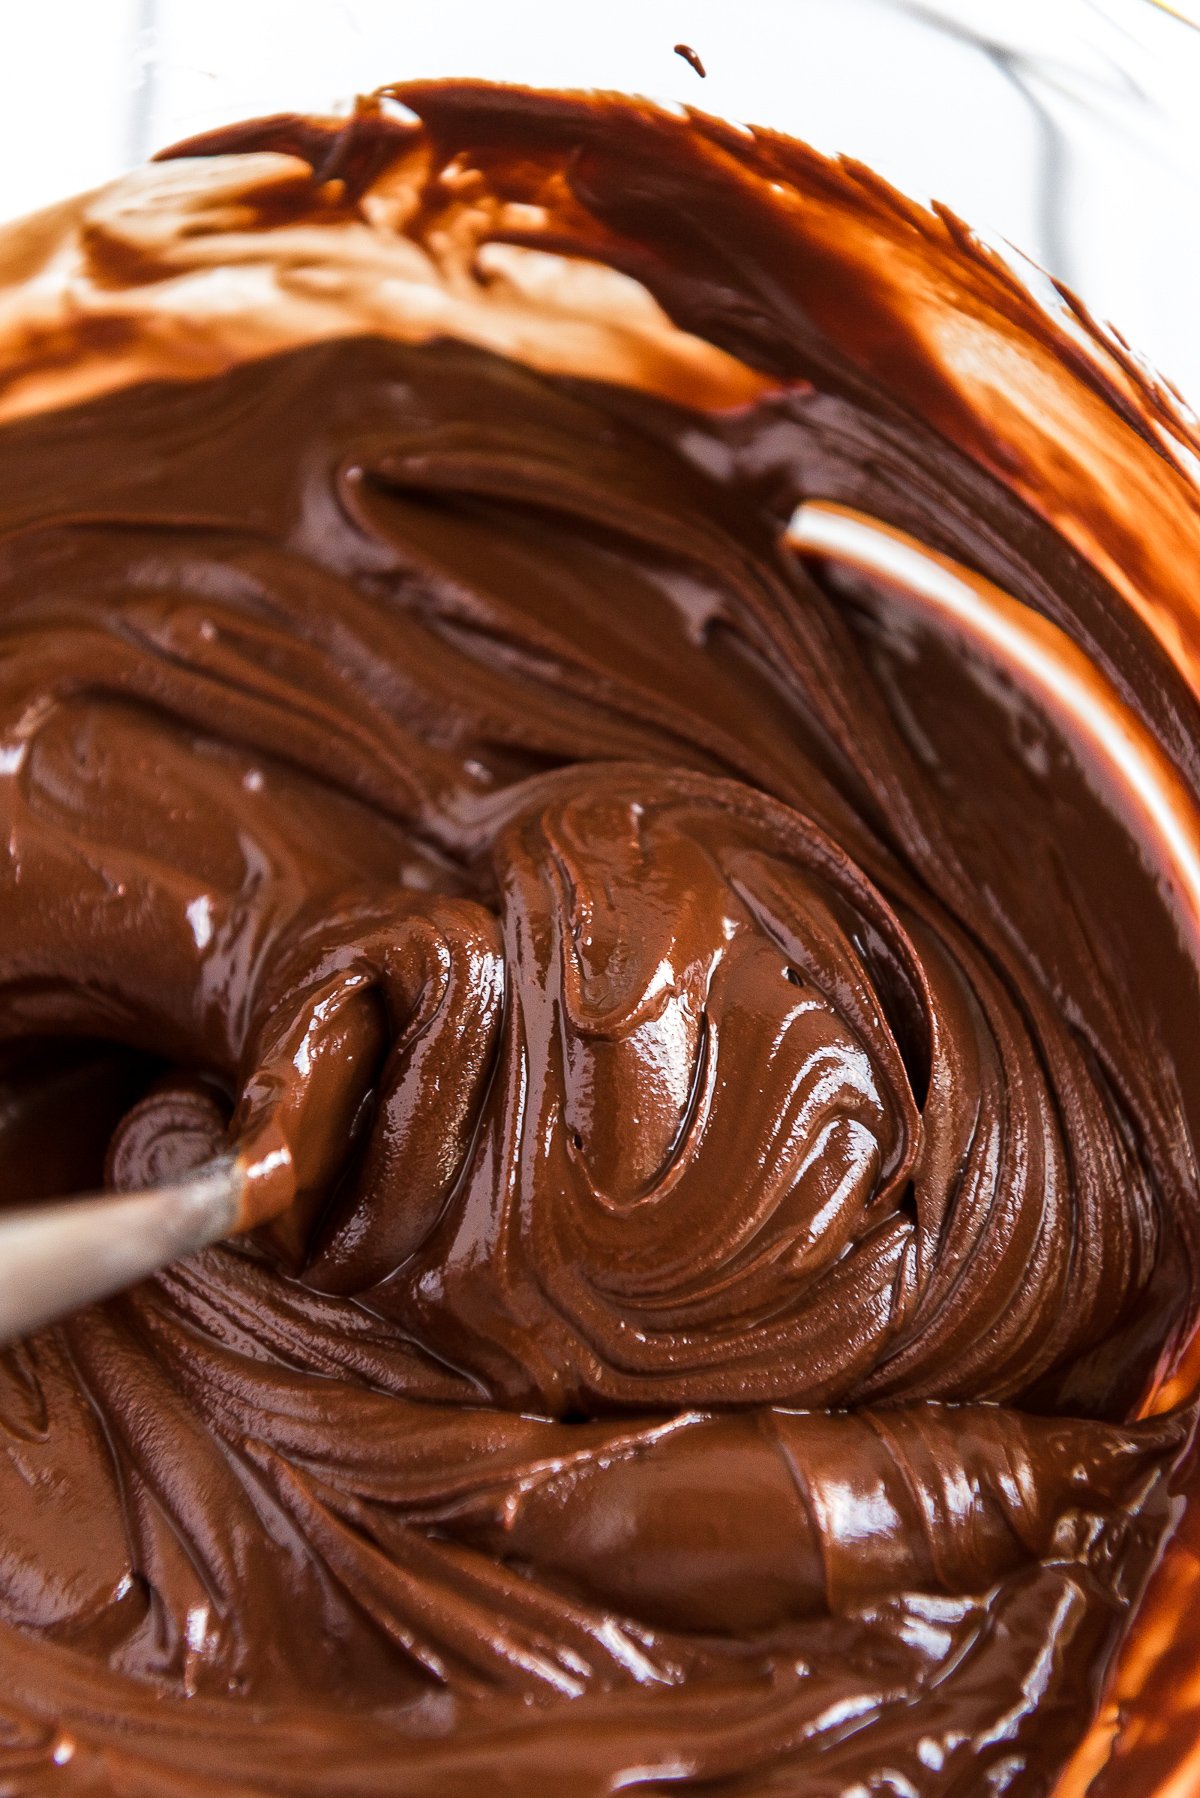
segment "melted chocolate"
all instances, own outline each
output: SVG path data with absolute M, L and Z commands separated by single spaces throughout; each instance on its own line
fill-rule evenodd
M 234 1146 L 258 1170 L 253 1231 L 0 1355 L 0 1775 L 12 1788 L 176 1792 L 1042 1792 L 1107 1762 L 1107 1792 L 1147 1790 L 1117 1728 L 1083 1743 L 1130 1619 L 1186 1491 L 1198 1272 L 1197 920 L 1187 887 L 1200 720 L 1154 548 L 1131 571 L 1132 515 L 1082 504 L 1083 478 L 1125 456 L 1130 488 L 1159 473 L 1166 538 L 1189 519 L 1165 398 L 1046 321 L 963 232 L 793 145 L 624 103 L 436 86 L 396 90 L 425 122 L 272 120 L 219 135 L 155 174 L 167 211 L 114 198 L 28 229 L 9 264 L 29 285 L 0 406 L 0 799 L 7 849 L 0 956 L 0 1148 L 23 1199 L 100 1179 L 131 1190 Z M 882 271 L 863 282 L 865 244 L 885 230 L 921 264 L 961 273 L 960 311 L 1055 374 L 1059 421 L 1104 413 L 1109 430 L 1038 471 L 1034 431 L 996 435 Z M 796 509 L 816 504 L 925 550 L 1074 677 L 1095 730 L 905 582 L 819 546 Z M 34 276 L 65 231 L 87 271 L 58 311 Z M 1140 1688 L 1123 1658 L 1113 1679 L 1136 1723 Z

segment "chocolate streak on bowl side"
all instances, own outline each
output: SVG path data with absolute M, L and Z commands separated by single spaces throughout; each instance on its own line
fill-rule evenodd
M 1151 1793 L 1186 1765 L 1199 1733 L 1180 1676 L 1197 1666 L 1192 1439 L 1200 1265 L 1197 850 L 1200 516 L 1183 411 L 1071 302 L 1050 313 L 957 223 L 784 139 L 630 102 L 441 83 L 392 89 L 418 124 L 366 103 L 349 123 L 283 117 L 228 130 L 0 238 L 0 802 L 7 846 L 0 953 L 0 1156 L 34 1196 L 102 1177 L 126 1188 L 236 1143 L 266 1169 L 257 1230 L 0 1355 L 0 1782 L 14 1792 L 277 1793 Z M 994 602 L 1047 681 L 930 606 L 946 583 Z M 913 550 L 929 581 L 815 547 L 807 516 Z

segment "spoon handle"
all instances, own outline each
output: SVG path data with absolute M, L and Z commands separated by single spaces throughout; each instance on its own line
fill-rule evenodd
M 173 1261 L 229 1235 L 237 1222 L 244 1176 L 237 1162 L 231 1157 L 209 1162 L 181 1181 L 131 1194 L 98 1194 L 0 1214 L 0 1344 L 15 1340 L 68 1313 L 116 1293 Z

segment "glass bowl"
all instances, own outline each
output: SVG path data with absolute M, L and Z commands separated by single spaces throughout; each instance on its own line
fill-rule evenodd
M 1200 37 L 1193 0 L 1169 7 L 1152 0 L 741 0 L 611 0 L 600 10 L 545 0 L 459 0 L 454 6 L 399 6 L 389 0 L 139 0 L 68 0 L 55 8 L 21 8 L 8 22 L 0 81 L 1 217 L 19 214 L 106 179 L 172 141 L 242 117 L 282 110 L 341 111 L 356 94 L 397 78 L 452 76 L 638 92 L 779 130 L 865 161 L 914 198 L 942 200 L 984 235 L 1009 241 L 1068 285 L 1189 396 L 1200 396 L 1200 342 L 1192 318 L 1200 281 L 1200 236 L 1189 226 L 1200 170 Z M 705 79 L 674 50 L 684 40 L 698 53 Z

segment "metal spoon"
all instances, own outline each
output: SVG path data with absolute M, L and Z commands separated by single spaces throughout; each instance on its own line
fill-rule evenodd
M 247 1178 L 242 1164 L 232 1156 L 210 1162 L 177 1182 L 131 1194 L 97 1194 L 0 1214 L 0 1343 L 11 1342 L 70 1312 L 110 1296 L 173 1261 L 225 1237 L 242 1224 L 241 1202 Z

